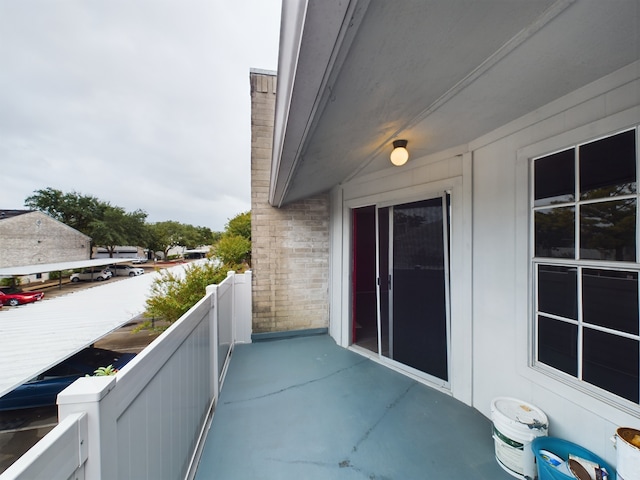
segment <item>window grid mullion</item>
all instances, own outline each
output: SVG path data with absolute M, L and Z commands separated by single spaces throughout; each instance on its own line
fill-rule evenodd
M 583 315 L 583 302 L 582 273 L 583 266 L 577 266 L 577 273 L 576 283 L 577 287 L 577 316 L 578 324 L 577 347 L 577 357 L 578 367 L 577 371 L 578 373 L 577 377 L 579 380 L 583 380 L 583 330 L 584 326 Z
M 640 262 L 640 218 L 639 211 L 640 196 L 639 192 L 640 184 L 640 170 L 639 166 L 640 156 L 640 129 L 636 127 L 636 196 L 636 262 Z
M 575 183 L 574 200 L 575 204 L 574 211 L 574 249 L 575 247 L 574 256 L 575 261 L 580 259 L 580 186 L 580 168 L 579 149 L 576 145 L 574 148 L 574 161 Z

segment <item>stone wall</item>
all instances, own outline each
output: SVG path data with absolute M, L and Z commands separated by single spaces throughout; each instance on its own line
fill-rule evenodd
M 251 70 L 251 160 L 252 234 L 253 306 L 253 333 L 259 333 L 328 327 L 329 318 L 328 283 L 329 275 L 329 196 L 325 194 L 308 198 L 275 209 L 268 203 L 276 90 L 276 73 Z

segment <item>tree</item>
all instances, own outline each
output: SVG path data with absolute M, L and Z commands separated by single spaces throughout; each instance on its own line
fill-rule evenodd
M 219 283 L 226 278 L 228 270 L 243 271 L 249 262 L 251 249 L 250 233 L 251 231 L 250 212 L 239 215 L 230 220 L 227 225 L 224 233 L 202 232 L 210 239 L 218 238 L 213 250 L 213 255 L 220 259 L 222 263 L 207 262 L 203 264 L 193 264 L 188 267 L 183 277 L 166 270 L 161 272 L 160 277 L 153 282 L 151 294 L 147 301 L 147 309 L 145 315 L 150 318 L 156 318 L 171 322 L 177 320 L 202 298 L 206 291 L 206 286 Z M 173 238 L 178 241 L 181 224 L 177 222 L 162 222 L 153 227 L 155 234 L 166 242 Z M 182 225 L 185 237 L 194 233 L 193 230 L 201 227 L 186 228 Z
M 148 225 L 148 230 L 150 234 L 150 247 L 154 251 L 162 251 L 165 260 L 167 258 L 169 250 L 174 247 L 182 244 L 183 240 L 183 226 L 179 222 L 173 221 L 164 221 Z
M 207 286 L 220 283 L 227 275 L 227 268 L 222 265 L 214 265 L 211 261 L 204 264 L 192 264 L 187 267 L 183 277 L 169 270 L 162 270 L 159 277 L 153 282 L 150 295 L 146 303 L 147 307 L 144 315 L 148 318 L 160 319 L 171 323 L 177 320 L 183 315 L 205 295 Z
M 44 212 L 55 219 L 87 235 L 91 236 L 90 230 L 91 230 L 90 224 L 96 220 L 101 219 L 108 204 L 92 196 L 83 195 L 77 192 L 65 193 L 59 190 L 48 187 L 46 189 L 36 190 L 33 195 L 26 198 L 24 203 L 27 207 Z
M 213 235 L 211 230 L 206 227 L 195 227 L 191 225 L 182 224 L 182 236 L 181 245 L 187 248 L 195 248 L 199 246 L 210 244 Z
M 240 265 L 244 263 L 250 264 L 251 242 L 243 236 L 237 235 L 224 235 L 217 243 L 214 248 L 215 255 L 223 264 L 236 265 Z
M 229 220 L 226 225 L 225 234 L 231 236 L 235 235 L 243 237 L 251 241 L 251 212 L 245 212 L 239 214 L 235 217 Z
M 211 255 L 216 257 L 225 264 L 236 265 L 246 264 L 250 266 L 251 260 L 251 216 L 250 212 L 245 212 L 240 214 L 228 221 L 225 231 L 217 242 L 212 247 Z
M 144 211 L 140 210 L 130 213 L 125 212 L 123 208 L 107 205 L 101 218 L 93 221 L 90 225 L 90 235 L 93 239 L 94 244 L 103 247 L 107 249 L 110 257 L 113 257 L 116 247 L 120 245 L 138 245 L 143 243 L 146 238 L 145 220 L 147 215 Z
M 50 187 L 36 191 L 25 200 L 25 205 L 31 208 L 42 211 L 65 224 L 91 237 L 93 245 L 106 247 L 112 257 L 116 246 L 121 245 L 140 245 L 146 242 L 147 233 L 145 225 L 147 214 L 141 210 L 128 213 L 123 208 L 112 205 L 95 197 L 80 194 L 76 192 L 64 193 L 59 190 Z

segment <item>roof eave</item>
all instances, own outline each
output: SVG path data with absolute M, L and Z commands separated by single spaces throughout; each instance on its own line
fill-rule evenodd
M 303 153 L 305 140 L 314 127 L 314 121 L 322 112 L 325 103 L 329 96 L 330 86 L 336 77 L 369 3 L 369 0 L 354 0 L 338 5 L 328 2 L 309 2 L 305 0 L 283 0 L 278 70 L 278 75 L 269 197 L 269 204 L 280 208 L 287 200 L 287 193 L 297 165 Z

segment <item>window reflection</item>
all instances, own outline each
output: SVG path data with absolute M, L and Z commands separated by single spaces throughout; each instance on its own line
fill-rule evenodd
M 577 281 L 576 268 L 560 266 L 540 265 L 538 271 L 538 310 L 542 312 L 573 319 L 577 319 Z
M 581 199 L 590 199 L 610 197 L 636 193 L 636 167 L 635 158 L 636 154 L 635 137 L 635 131 L 632 130 L 583 145 L 579 147 L 580 177 L 580 193 Z
M 617 336 L 587 328 L 585 327 L 583 345 L 583 380 L 636 403 L 639 403 L 639 364 L 638 359 L 640 354 L 639 341 Z
M 541 209 L 536 211 L 534 219 L 535 225 L 535 257 L 562 258 L 574 258 L 575 254 L 575 229 L 574 225 L 575 219 L 575 207 L 559 207 L 557 208 Z
M 534 181 L 534 206 L 546 206 L 559 203 L 572 202 L 575 200 L 575 153 L 574 149 L 564 151 L 535 160 Z
M 583 318 L 586 323 L 597 325 L 632 334 L 639 334 L 638 283 L 638 272 L 591 269 L 583 269 L 582 274 L 583 306 Z
M 635 239 L 636 233 L 636 199 L 625 199 L 585 205 L 580 206 L 580 258 L 585 259 L 624 261 L 635 261 L 636 257 Z
M 538 360 L 543 363 L 571 375 L 577 376 L 578 367 L 577 346 L 577 338 L 578 326 L 542 316 L 538 316 Z

